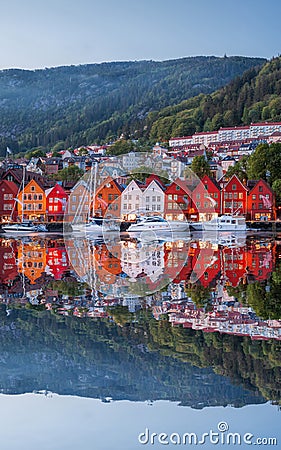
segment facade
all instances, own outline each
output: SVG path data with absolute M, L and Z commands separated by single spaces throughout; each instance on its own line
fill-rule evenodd
M 222 197 L 222 214 L 231 214 L 246 215 L 248 210 L 247 205 L 247 198 L 248 190 L 246 186 L 242 183 L 236 175 L 233 175 L 230 180 L 226 183 L 222 189 L 221 195 Z
M 71 191 L 68 201 L 67 206 L 67 217 L 69 221 L 83 222 L 87 221 L 90 214 L 91 204 L 91 193 L 88 185 L 84 180 L 80 180 L 74 187 Z
M 220 142 L 225 141 L 235 141 L 245 139 L 251 137 L 250 128 L 250 126 L 243 126 L 239 127 L 230 127 L 220 128 L 218 132 L 218 139 Z
M 149 184 L 144 190 L 142 196 L 142 206 L 144 211 L 145 209 L 145 214 L 153 213 L 159 215 L 163 215 L 164 211 L 165 196 L 163 187 L 156 181 L 154 180 L 149 183 Z
M 274 194 L 272 190 L 268 184 L 264 180 L 260 180 L 255 183 L 253 188 L 249 191 L 248 198 L 248 220 L 275 220 L 274 198 Z
M 174 180 L 167 188 L 165 192 L 165 218 L 168 220 L 183 220 L 188 217 L 189 211 L 191 204 L 192 193 L 191 192 L 188 185 L 183 181 L 179 179 Z
M 57 184 L 53 187 L 45 191 L 46 199 L 46 209 L 47 219 L 50 221 L 62 221 L 64 216 L 68 199 L 68 195 L 61 185 Z
M 199 221 L 205 221 L 213 219 L 215 217 L 217 217 L 221 210 L 221 193 L 220 188 L 216 181 L 212 179 L 205 175 L 192 192 L 192 196 L 194 213 Z
M 211 142 L 215 142 L 218 141 L 218 131 L 213 131 L 211 132 L 205 132 L 195 133 L 193 136 L 193 143 L 196 144 L 203 144 L 206 146 L 208 146 Z
M 194 135 L 185 137 L 174 137 L 169 140 L 169 147 L 181 147 L 192 144 L 203 144 L 207 146 L 216 142 L 228 142 L 241 141 L 249 139 L 256 139 L 261 136 L 266 137 L 270 136 L 281 131 L 281 122 L 263 122 L 259 123 L 253 123 L 248 126 L 224 127 L 217 130 L 219 131 L 194 133 Z M 276 139 L 280 142 L 280 136 L 276 135 Z
M 134 220 L 136 217 L 136 215 L 143 211 L 142 189 L 138 183 L 133 179 L 126 187 L 122 193 L 121 198 L 121 218 L 127 220 Z
M 96 194 L 95 202 L 95 206 L 94 210 L 96 215 L 103 216 L 106 214 L 106 217 L 112 217 L 121 218 L 121 195 L 124 188 L 115 180 L 108 176 L 103 182 L 101 186 L 98 187 Z
M 0 183 L 0 222 L 6 222 L 11 220 L 15 221 L 17 217 L 17 207 L 15 199 L 18 193 L 18 188 L 16 184 L 12 181 L 2 180 Z
M 33 220 L 44 220 L 46 217 L 46 197 L 45 192 L 42 186 L 33 179 L 22 189 L 18 196 L 19 201 L 18 204 L 18 214 L 21 218 L 23 212 L 24 219 Z

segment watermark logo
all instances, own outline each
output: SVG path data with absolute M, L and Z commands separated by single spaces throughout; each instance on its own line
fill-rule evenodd
M 190 445 L 207 445 L 205 446 L 214 445 L 237 445 L 239 446 L 244 445 L 277 446 L 277 437 L 257 437 L 251 432 L 242 433 L 230 431 L 229 425 L 226 421 L 222 421 L 217 424 L 216 430 L 211 429 L 200 434 L 189 431 L 182 433 L 174 432 L 170 434 L 163 432 L 157 433 L 152 431 L 148 428 L 143 432 L 138 435 L 138 443 L 144 445 Z

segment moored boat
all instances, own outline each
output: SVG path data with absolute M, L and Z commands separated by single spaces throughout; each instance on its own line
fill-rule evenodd
M 234 232 L 237 231 L 241 231 L 245 232 L 246 230 L 246 221 L 244 217 L 243 216 L 229 215 L 224 215 L 213 218 L 211 221 L 202 222 L 202 226 L 203 230 L 208 231 L 214 230 L 221 231 L 230 231 Z
M 159 232 L 184 232 L 189 231 L 189 226 L 188 222 L 182 221 L 169 221 L 165 219 L 160 216 L 154 216 L 150 217 L 143 217 L 139 219 L 137 223 L 133 224 L 129 227 L 127 231 L 130 232 L 156 231 Z

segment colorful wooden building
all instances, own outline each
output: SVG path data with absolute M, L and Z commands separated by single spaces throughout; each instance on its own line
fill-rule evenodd
M 6 222 L 11 220 L 15 221 L 17 217 L 17 206 L 15 198 L 17 197 L 18 191 L 18 187 L 13 181 L 1 180 L 0 183 L 0 222 Z
M 48 221 L 61 221 L 63 220 L 67 202 L 68 200 L 68 195 L 60 184 L 56 184 L 54 187 L 49 189 L 45 191 L 46 199 L 46 213 Z

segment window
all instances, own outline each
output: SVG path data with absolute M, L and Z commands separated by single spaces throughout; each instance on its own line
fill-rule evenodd
M 129 201 L 132 200 L 132 195 L 129 195 L 128 198 Z
M 256 200 L 256 195 L 254 193 L 252 196 L 253 201 L 254 200 Z
M 236 199 L 238 198 L 238 193 L 237 192 L 233 194 L 233 198 Z
M 240 193 L 239 194 L 239 199 L 243 199 L 243 192 L 242 192 Z
M 196 207 L 199 208 L 201 207 L 201 202 L 196 202 Z
M 256 203 L 252 203 L 252 208 L 253 210 L 256 209 Z
M 178 191 L 180 190 L 180 186 L 177 185 L 176 188 L 177 192 Z
M 50 204 L 49 209 L 50 212 L 53 211 L 53 206 L 51 205 Z
M 174 199 L 175 201 L 178 200 L 178 195 L 176 194 L 174 194 Z
M 161 197 L 159 196 L 157 196 L 157 202 L 160 202 L 161 201 Z
M 72 201 L 75 202 L 76 202 L 76 196 L 72 196 Z M 52 201 L 53 201 L 53 200 L 52 199 Z
M 124 200 L 127 200 L 127 195 L 124 195 Z
M 172 203 L 168 203 L 168 209 L 173 209 L 173 207 Z
M 108 194 L 108 199 L 109 201 L 113 200 L 113 195 L 112 194 Z
M 196 199 L 200 199 L 200 193 L 197 193 L 196 195 Z
M 173 197 L 170 193 L 168 196 L 168 200 L 172 200 L 173 198 Z
M 161 205 L 159 203 L 157 206 L 157 211 L 161 211 Z
M 132 209 L 132 205 L 130 204 L 128 204 L 128 209 L 131 210 Z
M 218 198 L 218 193 L 216 191 L 213 196 L 215 197 L 213 198 Z
M 156 202 L 156 196 L 152 196 L 152 202 Z
M 263 203 L 259 203 L 259 209 L 263 209 Z
M 237 185 L 235 184 L 232 185 L 232 190 L 236 190 L 237 189 Z
M 136 195 L 136 199 L 138 202 L 139 198 L 139 195 Z
M 4 200 L 8 200 L 8 194 L 4 194 Z
M 263 192 L 263 186 L 261 184 L 259 187 L 259 192 Z
M 228 199 L 228 194 L 229 193 L 225 192 L 224 197 L 226 199 Z
M 58 211 L 58 205 L 55 205 L 54 207 L 54 211 Z M 39 209 L 41 209 L 40 206 L 39 204 Z
M 148 196 L 146 196 L 146 202 L 149 202 L 150 201 L 150 197 Z
M 42 204 L 39 204 L 38 207 L 39 210 L 42 210 L 43 206 Z
M 39 194 L 38 199 L 41 200 L 42 200 L 43 196 L 42 198 L 42 194 Z
M 204 208 L 208 208 L 209 206 L 208 202 L 204 202 Z
M 34 192 L 35 190 L 35 186 L 31 186 L 31 191 Z
M 127 208 L 127 204 L 124 204 L 123 209 L 126 210 Z

